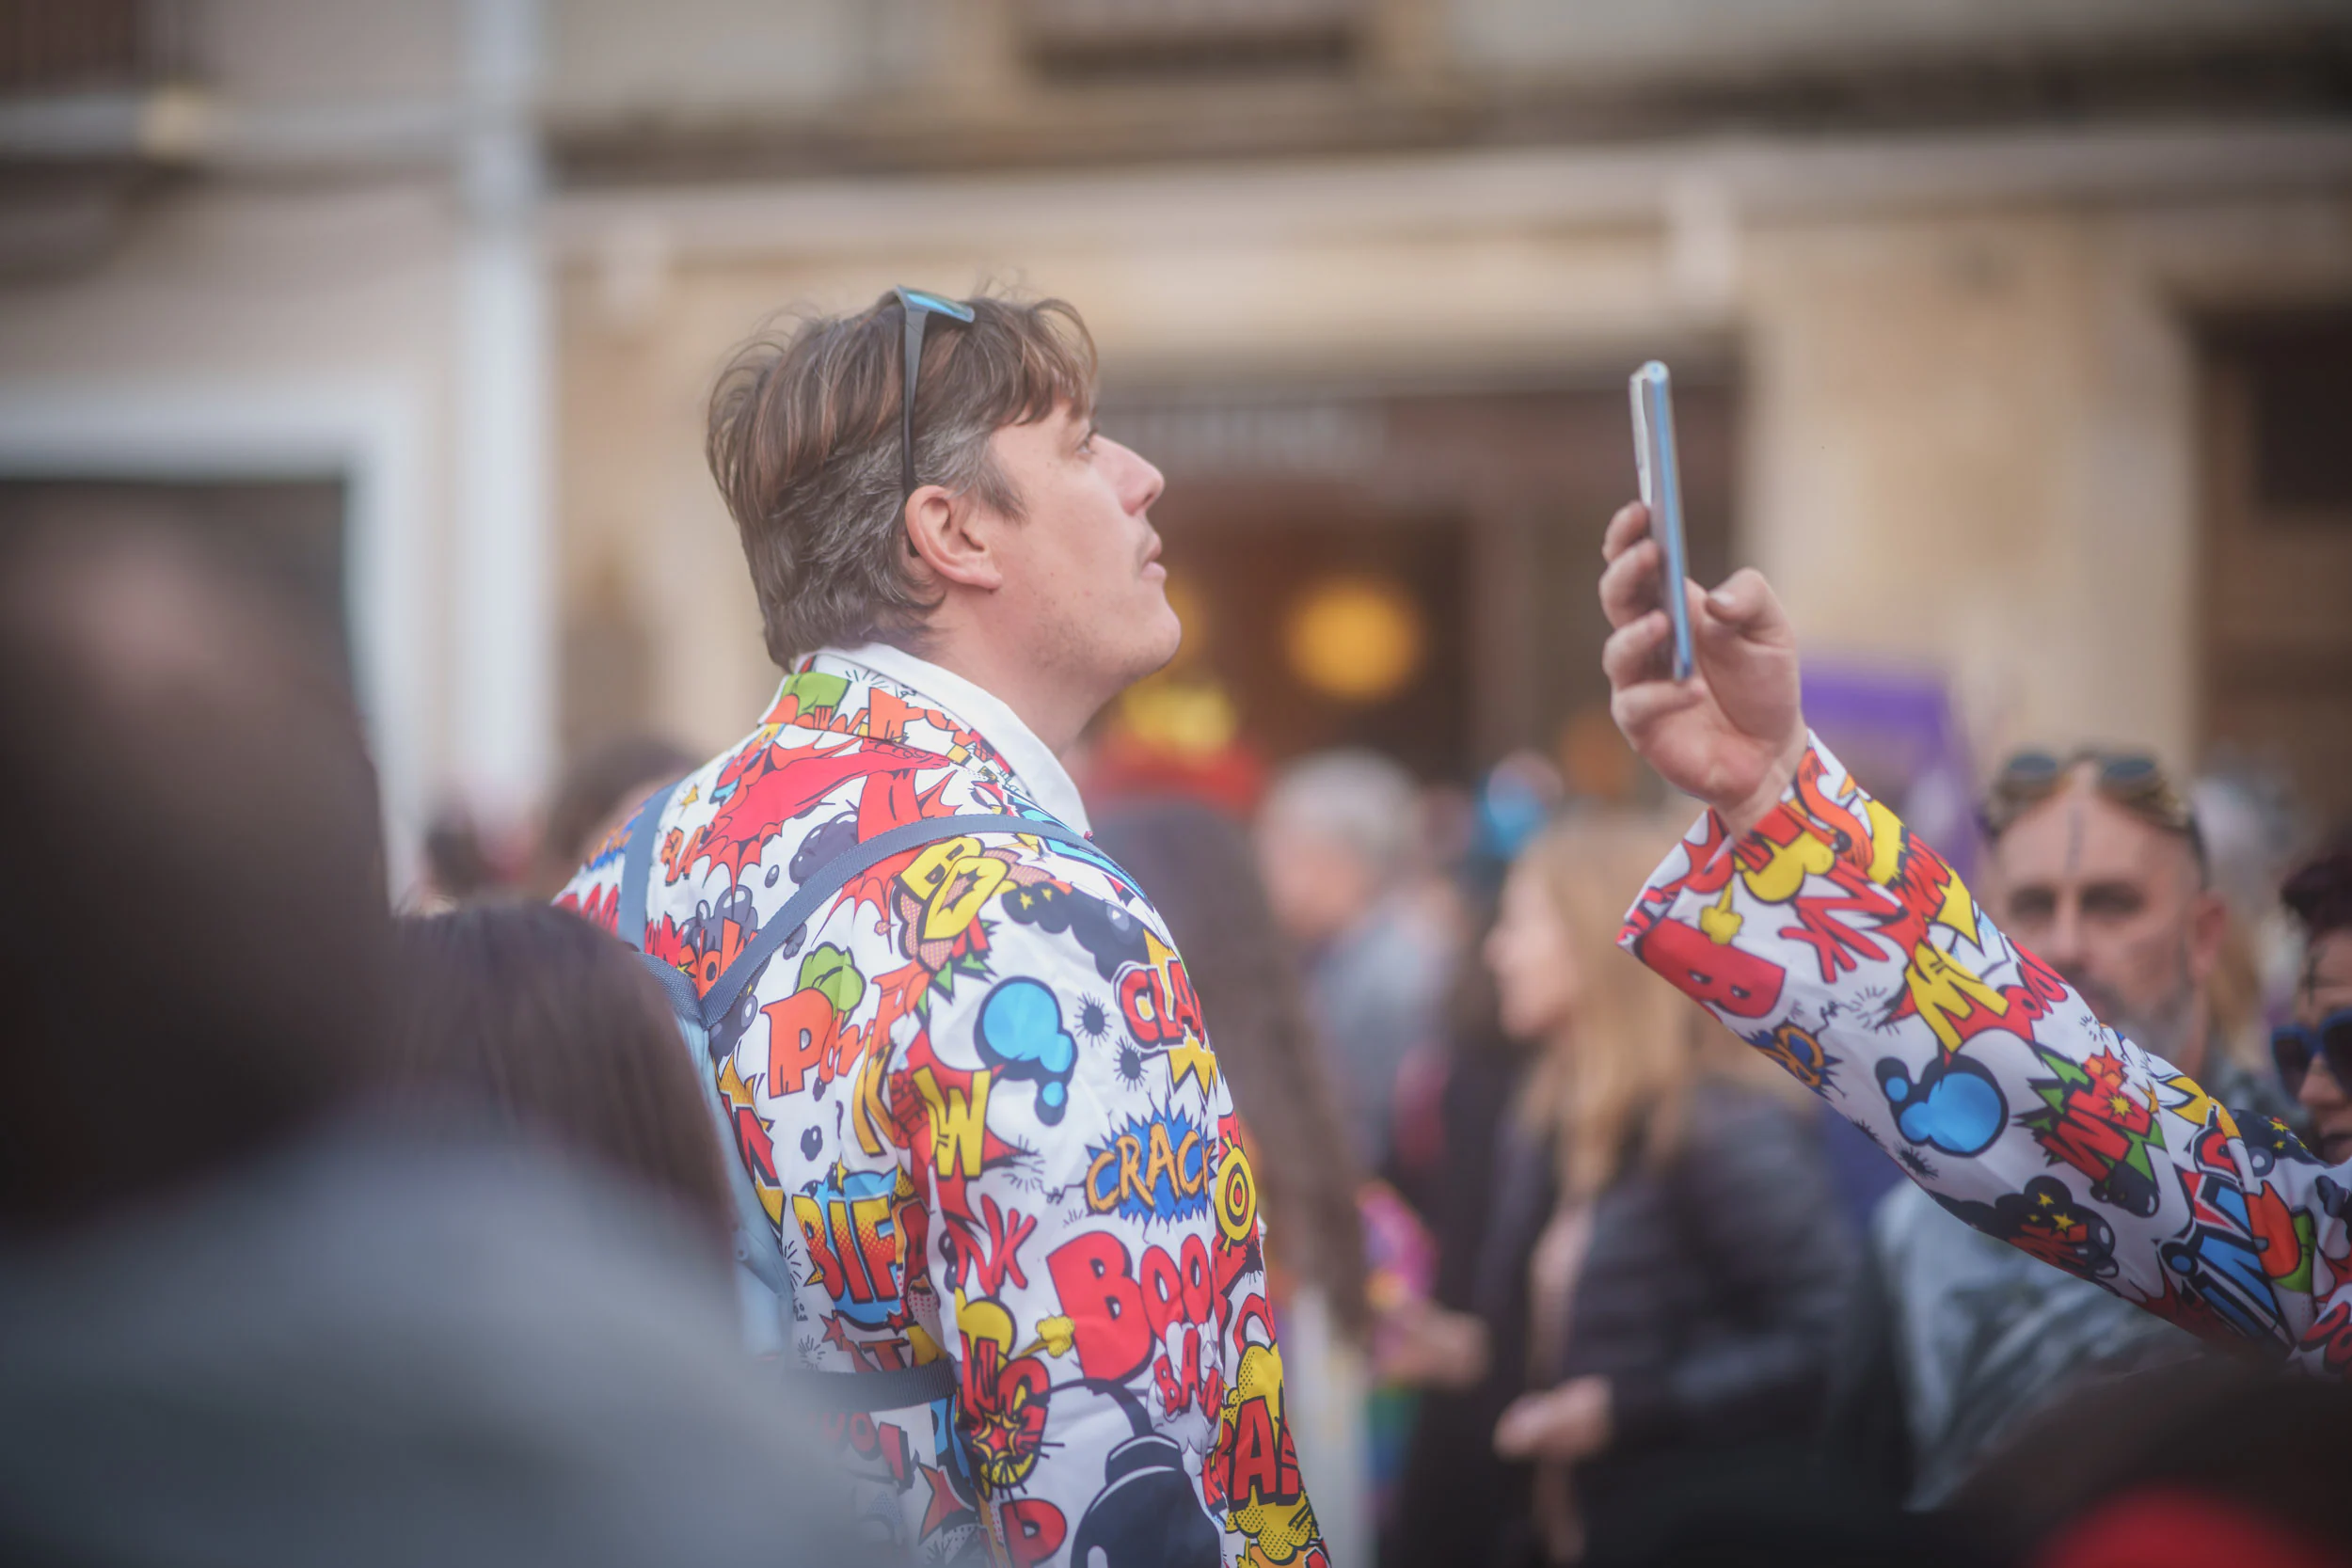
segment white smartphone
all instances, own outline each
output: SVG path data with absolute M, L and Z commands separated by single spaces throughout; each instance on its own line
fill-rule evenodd
M 1629 387 L 1640 496 L 1649 514 L 1651 532 L 1660 542 L 1664 555 L 1664 598 L 1673 631 L 1672 673 L 1677 681 L 1689 678 L 1693 669 L 1692 638 L 1684 586 L 1688 570 L 1669 372 L 1663 363 L 1653 360 L 1644 364 L 1630 376 Z

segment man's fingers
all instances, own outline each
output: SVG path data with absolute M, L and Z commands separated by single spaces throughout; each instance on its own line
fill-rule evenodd
M 1790 628 L 1788 619 L 1769 580 L 1753 567 L 1740 569 L 1705 597 L 1702 624 L 1709 622 L 1738 634 L 1757 641 L 1782 641 Z
M 1599 589 L 1603 611 L 1613 626 L 1625 626 L 1660 605 L 1659 583 L 1662 576 L 1662 553 L 1656 542 L 1642 538 L 1623 549 L 1611 560 L 1601 575 Z
M 1676 683 L 1664 680 L 1649 680 L 1613 689 L 1611 702 L 1612 716 L 1622 732 L 1638 745 L 1639 736 L 1663 720 L 1708 700 L 1704 689 L 1695 682 Z
M 1613 515 L 1605 531 L 1602 551 L 1605 561 L 1613 561 L 1646 533 L 1649 520 L 1646 507 L 1637 500 L 1627 505 Z
M 1653 609 L 1616 630 L 1605 641 L 1602 653 L 1602 667 L 1613 688 L 1624 688 L 1664 676 L 1669 671 L 1663 656 L 1672 635 L 1670 619 L 1664 610 Z

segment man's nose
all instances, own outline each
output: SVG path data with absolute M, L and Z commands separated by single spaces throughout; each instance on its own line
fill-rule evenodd
M 2061 971 L 2070 971 L 2080 964 L 2084 957 L 2082 942 L 2083 931 L 2079 912 L 2073 898 L 2063 896 L 2058 900 L 2051 924 L 2042 940 L 2043 949 L 2040 955 L 2044 960 Z
M 1114 441 L 1110 443 L 1123 460 L 1124 469 L 1120 477 L 1118 487 L 1122 505 L 1132 514 L 1143 512 L 1157 499 L 1166 488 L 1165 477 L 1158 468 L 1133 450 Z
M 2333 1108 L 2345 1102 L 2344 1091 L 2324 1057 L 2313 1059 L 2296 1093 L 2298 1102 L 2311 1109 Z

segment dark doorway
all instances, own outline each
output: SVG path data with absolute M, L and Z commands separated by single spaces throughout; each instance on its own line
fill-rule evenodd
M 1238 736 L 1268 766 L 1332 744 L 1366 744 L 1393 755 L 1425 780 L 1466 782 L 1516 748 L 1560 756 L 1571 734 L 1607 728 L 1599 651 L 1607 632 L 1595 594 L 1605 522 L 1636 490 L 1629 410 L 1623 376 L 1613 369 L 1587 381 L 1501 388 L 1359 390 L 1304 395 L 1184 393 L 1105 403 L 1100 422 L 1167 470 L 1170 488 L 1152 512 L 1165 539 L 1172 593 L 1192 627 L 1174 676 L 1214 682 L 1231 705 Z M 1677 367 L 1677 401 L 1693 574 L 1711 583 L 1729 568 L 1736 437 L 1734 378 L 1721 366 Z M 1333 597 L 1354 607 L 1333 616 L 1356 630 L 1339 642 L 1377 660 L 1401 634 L 1415 642 L 1406 674 L 1391 685 L 1317 682 L 1301 657 L 1301 626 Z
M 1234 698 L 1242 738 L 1258 755 L 1274 760 L 1331 746 L 1368 746 L 1391 754 L 1425 778 L 1458 773 L 1471 750 L 1468 655 L 1467 528 L 1461 515 L 1382 515 L 1353 494 L 1263 491 L 1233 496 L 1213 521 L 1182 526 L 1167 546 L 1175 600 L 1187 620 L 1187 657 L 1198 657 Z

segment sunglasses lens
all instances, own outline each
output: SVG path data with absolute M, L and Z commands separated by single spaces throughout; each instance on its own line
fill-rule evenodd
M 2166 790 L 2164 777 L 2157 764 L 2147 756 L 2110 757 L 2101 764 L 2100 786 L 2113 798 L 2136 802 L 2155 800 Z
M 2311 1064 L 2312 1051 L 2308 1039 L 2298 1027 L 2283 1027 L 2274 1032 L 2271 1042 L 2273 1058 L 2281 1084 L 2291 1095 L 2299 1091 Z
M 2061 761 L 2052 753 L 2041 751 L 2027 751 L 2013 754 L 2004 766 L 2002 776 L 2023 780 L 2054 778 L 2060 770 Z
M 2318 1032 L 2320 1053 L 2339 1084 L 2352 1093 L 2352 1017 L 2340 1013 L 2329 1018 Z
M 2045 752 L 2031 751 L 2014 754 L 2004 765 L 1996 778 L 1995 786 L 1999 791 L 2013 795 L 2035 797 L 2046 793 L 2060 775 L 2063 767 L 2058 758 Z

